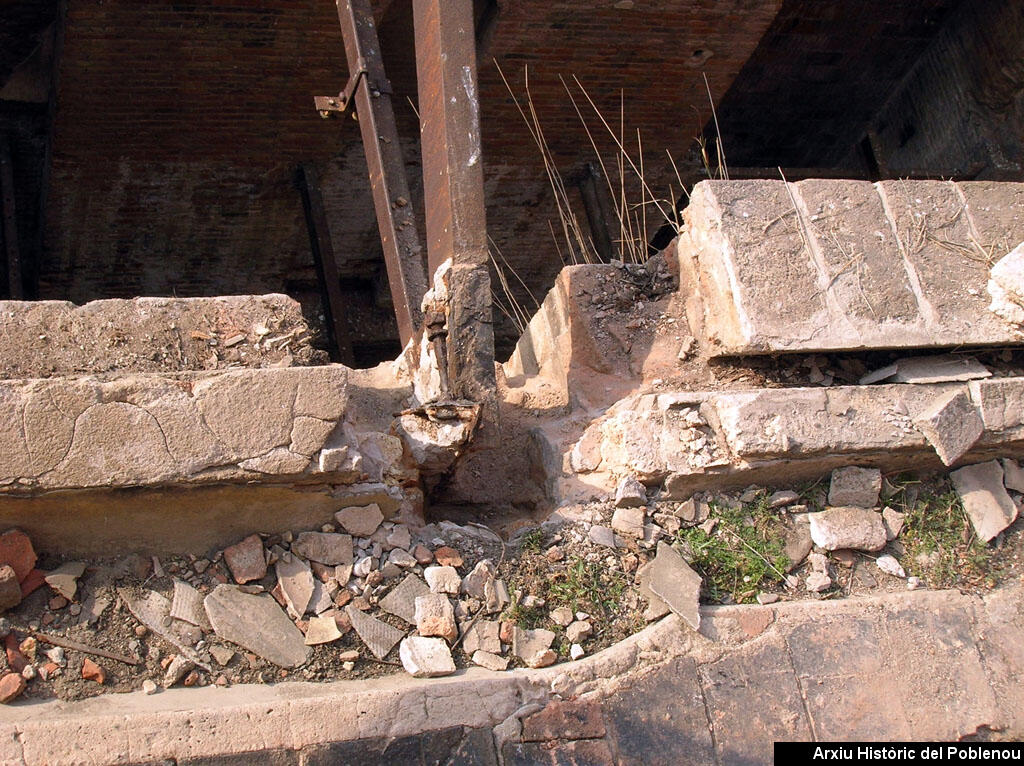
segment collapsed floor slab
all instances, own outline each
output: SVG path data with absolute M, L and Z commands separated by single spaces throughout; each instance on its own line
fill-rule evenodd
M 682 290 L 688 297 L 687 312 L 691 327 L 712 356 L 785 352 L 1012 344 L 1021 341 L 1020 329 L 990 312 L 987 286 L 990 265 L 1024 239 L 1024 217 L 1020 184 L 961 183 L 899 180 L 876 183 L 830 180 L 810 180 L 791 184 L 780 181 L 719 181 L 698 183 L 691 196 L 678 246 Z
M 714 392 L 667 392 L 638 394 L 622 399 L 589 425 L 577 441 L 567 444 L 561 428 L 537 429 L 534 436 L 547 446 L 537 454 L 543 455 L 548 487 L 561 503 L 594 494 L 611 495 L 621 477 L 634 476 L 650 486 L 663 486 L 669 496 L 684 498 L 697 489 L 770 480 L 780 481 L 819 474 L 835 466 L 854 463 L 896 470 L 941 466 L 928 437 L 914 425 L 914 418 L 950 391 L 963 391 L 979 415 L 985 429 L 958 462 L 970 462 L 1024 450 L 1024 378 L 1002 378 L 951 383 L 773 389 Z

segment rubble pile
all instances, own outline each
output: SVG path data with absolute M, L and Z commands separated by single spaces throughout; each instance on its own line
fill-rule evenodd
M 783 539 L 786 565 L 746 584 L 739 600 L 766 604 L 785 599 L 843 596 L 858 561 L 884 574 L 878 587 L 921 587 L 920 579 L 907 576 L 908 563 L 899 540 L 906 514 L 882 501 L 887 480 L 877 468 L 848 466 L 803 490 L 751 487 L 739 492 L 698 492 L 685 501 L 666 499 L 631 476 L 623 478 L 613 498 L 560 508 L 540 526 L 520 528 L 507 543 L 484 525 L 444 522 L 417 527 L 386 520 L 376 504 L 344 508 L 318 529 L 271 535 L 253 534 L 207 556 L 147 557 L 132 555 L 113 562 L 68 561 L 43 571 L 28 535 L 16 529 L 0 534 L 0 606 L 9 613 L 0 620 L 8 670 L 0 676 L 0 701 L 7 703 L 23 695 L 75 698 L 108 690 L 158 692 L 161 688 L 275 681 L 293 676 L 310 680 L 378 675 L 399 666 L 414 677 L 443 677 L 471 664 L 496 672 L 578 659 L 619 640 L 646 623 L 673 612 L 695 631 L 701 628 L 700 602 L 735 600 L 714 590 L 687 533 L 700 533 L 702 540 L 731 540 L 735 533 L 726 510 L 763 509 Z M 1016 461 L 1005 459 L 960 468 L 949 475 L 977 537 L 986 542 L 1002 536 L 1016 518 L 1024 486 L 1024 471 Z

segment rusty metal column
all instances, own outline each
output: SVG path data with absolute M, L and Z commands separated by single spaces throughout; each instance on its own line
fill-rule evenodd
M 422 153 L 429 271 L 431 276 L 446 259 L 452 260 L 449 288 L 447 358 L 452 395 L 477 402 L 492 398 L 496 388 L 494 368 L 494 346 L 488 248 L 485 217 L 473 7 L 473 0 L 413 0 Z
M 390 84 L 386 77 L 373 15 L 369 0 L 339 0 L 337 5 L 353 94 L 369 171 L 376 213 L 396 316 L 403 345 L 409 341 L 422 325 L 421 303 L 427 288 L 427 279 L 405 172 L 404 162 L 390 97 Z

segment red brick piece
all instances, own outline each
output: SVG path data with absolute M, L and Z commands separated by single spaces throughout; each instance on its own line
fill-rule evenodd
M 22 676 L 17 673 L 8 673 L 0 679 L 0 703 L 7 704 L 19 696 L 24 690 L 27 684 Z
M 463 559 L 457 550 L 447 546 L 442 546 L 434 551 L 434 557 L 441 566 L 461 567 L 463 563 Z
M 8 665 L 12 671 L 20 674 L 29 663 L 28 658 L 19 650 L 19 643 L 13 632 L 5 638 L 5 648 Z
M 236 544 L 224 549 L 224 559 L 237 583 L 242 584 L 263 578 L 267 570 L 265 554 L 262 542 L 258 535 L 253 534 Z
M 604 737 L 606 729 L 599 705 L 594 702 L 556 701 L 549 704 L 542 710 L 523 720 L 522 740 L 526 742 L 535 742 L 559 739 L 590 739 Z
M 46 572 L 39 569 L 32 569 L 29 573 L 20 583 L 22 600 L 45 583 Z
M 86 657 L 83 661 L 81 672 L 82 679 L 91 680 L 99 684 L 105 683 L 105 673 L 102 667 Z
M 25 579 L 35 566 L 37 558 L 30 539 L 23 531 L 12 529 L 0 535 L 0 564 L 6 564 L 12 567 L 15 572 L 19 582 Z
M 14 570 L 10 565 L 2 564 L 0 567 L 0 611 L 6 610 L 18 605 L 22 598 L 21 588 Z

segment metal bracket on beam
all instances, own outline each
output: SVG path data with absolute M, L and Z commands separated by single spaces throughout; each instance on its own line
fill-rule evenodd
M 361 69 L 351 77 L 344 89 L 336 96 L 315 96 L 314 100 L 316 108 L 322 118 L 327 119 L 333 116 L 342 114 L 347 110 L 360 83 L 366 74 L 365 69 Z

